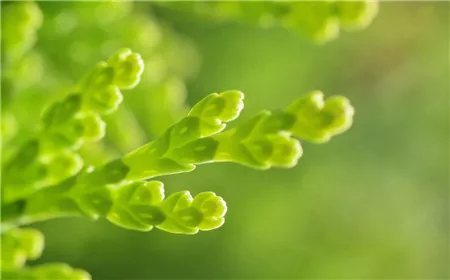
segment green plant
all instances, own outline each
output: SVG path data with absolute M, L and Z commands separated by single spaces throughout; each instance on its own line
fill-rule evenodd
M 128 49 L 121 49 L 107 60 L 99 63 L 62 97 L 45 109 L 40 122 L 40 129 L 20 141 L 24 144 L 5 156 L 2 163 L 2 218 L 1 222 L 2 240 L 1 270 L 4 279 L 90 279 L 89 273 L 58 263 L 26 268 L 25 262 L 39 257 L 43 248 L 43 236 L 38 230 L 20 227 L 38 221 L 69 216 L 80 216 L 94 219 L 103 218 L 118 226 L 131 230 L 148 231 L 155 227 L 171 233 L 190 234 L 216 229 L 224 223 L 227 207 L 224 199 L 212 192 L 203 192 L 193 196 L 187 191 L 177 192 L 166 196 L 163 183 L 152 179 L 173 174 L 192 171 L 200 164 L 219 162 L 232 162 L 263 170 L 273 167 L 289 168 L 295 166 L 303 151 L 299 139 L 316 143 L 324 143 L 351 127 L 354 110 L 348 100 L 341 96 L 333 96 L 326 99 L 320 91 L 313 91 L 299 98 L 280 111 L 265 111 L 230 129 L 226 129 L 227 123 L 237 119 L 244 106 L 244 93 L 234 90 L 208 94 L 188 111 L 183 105 L 181 111 L 187 113 L 153 140 L 136 149 L 96 166 L 86 163 L 81 150 L 89 143 L 97 143 L 105 137 L 108 117 L 109 123 L 123 101 L 121 90 L 132 90 L 143 78 L 145 57 Z M 21 64 L 29 65 L 29 56 L 40 57 L 31 50 L 34 35 L 42 17 L 38 8 L 31 2 L 8 4 L 11 17 L 6 19 L 7 24 L 2 26 L 2 88 L 11 98 L 24 87 L 20 82 Z M 2 148 L 8 140 L 14 122 L 6 113 L 12 113 L 5 102 L 2 114 Z M 162 126 L 152 131 L 163 131 Z M 33 87 L 32 79 L 28 84 Z
M 324 142 L 349 128 L 352 121 L 353 109 L 346 98 L 337 96 L 324 100 L 322 93 L 316 91 L 298 99 L 284 110 L 273 113 L 265 111 L 235 128 L 224 131 L 226 123 L 235 119 L 243 108 L 243 94 L 237 90 L 210 94 L 194 106 L 187 116 L 172 126 L 160 137 L 122 157 L 97 168 L 89 167 L 79 172 L 81 162 L 73 152 L 86 140 L 98 140 L 102 138 L 104 127 L 97 113 L 109 112 L 117 107 L 122 99 L 117 87 L 128 88 L 133 87 L 139 79 L 143 66 L 140 56 L 124 49 L 105 62 L 99 63 L 95 69 L 81 81 L 78 92 L 51 106 L 43 117 L 43 130 L 39 138 L 24 145 L 6 166 L 3 181 L 2 230 L 7 232 L 15 227 L 41 220 L 66 216 L 85 216 L 93 218 L 105 218 L 116 225 L 130 229 L 148 231 L 154 227 L 173 233 L 194 234 L 201 230 L 211 230 L 221 226 L 227 209 L 224 200 L 211 192 L 200 193 L 193 198 L 188 191 L 173 193 L 165 199 L 163 185 L 160 181 L 146 181 L 155 177 L 194 170 L 197 164 L 225 161 L 229 161 L 264 170 L 271 167 L 293 167 L 302 153 L 300 143 L 293 136 L 316 142 Z M 19 250 L 26 257 L 33 257 L 37 254 L 16 242 L 20 247 L 5 248 L 6 252 Z M 33 242 L 42 242 L 37 238 L 31 238 Z

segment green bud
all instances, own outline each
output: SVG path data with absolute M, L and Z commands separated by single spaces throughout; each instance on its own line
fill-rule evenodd
M 187 234 L 194 234 L 198 232 L 198 230 L 211 230 L 220 227 L 223 223 L 227 209 L 225 201 L 220 197 L 216 196 L 214 192 L 206 192 L 198 194 L 193 200 L 188 191 L 175 193 L 162 203 L 161 208 L 168 217 L 163 223 L 157 226 L 158 228 L 172 233 Z
M 20 242 L 17 237 L 11 234 L 3 234 L 1 237 L 1 242 L 2 246 L 1 248 L 0 265 L 3 270 L 9 270 L 16 269 L 21 267 L 25 264 L 27 257 L 26 251 L 23 250 L 20 246 Z
M 130 204 L 143 205 L 156 205 L 162 202 L 164 198 L 164 186 L 162 182 L 156 181 L 150 181 L 148 182 L 144 181 L 142 182 L 137 182 L 138 186 L 131 195 L 128 201 Z
M 40 257 L 44 248 L 44 237 L 42 233 L 34 229 L 29 228 L 25 229 L 16 229 L 10 234 L 13 234 L 19 239 L 20 247 L 25 253 L 28 259 L 34 260 Z
M 141 222 L 144 224 L 149 225 L 158 225 L 162 223 L 166 218 L 165 214 L 158 208 L 160 207 L 149 205 L 136 205 L 132 204 L 128 206 L 129 211 L 133 214 L 134 218 L 135 217 Z M 147 231 L 149 230 L 145 230 L 143 231 Z
M 237 118 L 243 108 L 243 101 L 244 97 L 243 92 L 231 90 L 230 91 L 226 91 L 219 94 L 215 93 L 210 94 L 195 105 L 189 113 L 188 116 L 200 118 L 200 134 L 202 137 L 211 135 L 221 131 L 226 127 L 225 123 L 233 120 Z
M 160 229 L 168 232 L 182 234 L 194 234 L 198 232 L 198 229 L 194 226 L 201 221 L 201 216 L 199 216 L 199 212 L 193 209 L 187 210 L 190 206 L 193 200 L 191 194 L 187 191 L 183 191 L 172 194 L 160 204 L 160 209 L 166 214 L 167 218 L 164 222 L 156 226 Z
M 171 218 L 175 220 L 178 224 L 184 227 L 192 228 L 196 228 L 202 221 L 203 219 L 203 215 L 198 209 L 191 207 L 187 207 L 189 208 L 182 209 L 174 213 L 172 217 Z
M 163 184 L 160 182 L 153 181 L 149 182 L 137 182 L 119 187 L 115 196 L 116 198 L 113 206 L 107 215 L 107 219 L 113 223 L 122 227 L 142 231 L 147 231 L 151 230 L 153 226 L 162 223 L 166 218 L 164 214 L 157 205 L 164 199 L 164 193 Z
M 338 1 L 334 3 L 339 19 L 341 27 L 349 31 L 357 30 L 365 28 L 372 22 L 378 12 L 378 1 L 374 0 L 362 0 L 358 1 Z
M 289 130 L 295 122 L 295 117 L 281 112 L 273 114 L 268 111 L 263 111 L 255 117 L 231 130 L 213 137 L 219 143 L 214 159 L 218 161 L 231 161 L 260 169 L 267 169 L 273 166 L 284 167 L 291 167 L 295 165 L 302 152 L 300 144 L 297 140 L 291 138 Z
M 319 1 L 311 2 L 306 1 L 304 2 L 297 2 L 292 4 L 289 12 L 282 20 L 283 25 L 291 29 L 297 30 L 319 43 L 323 43 L 336 38 L 339 33 L 339 22 L 336 18 L 332 16 L 333 10 L 333 3 L 330 1 Z
M 83 160 L 79 155 L 69 151 L 61 151 L 52 156 L 47 162 L 47 178 L 52 182 L 58 182 L 62 180 L 72 176 L 78 173 L 81 169 L 83 165 Z
M 330 133 L 334 135 L 339 134 L 347 130 L 351 127 L 353 121 L 354 109 L 351 105 L 349 100 L 345 97 L 341 96 L 332 96 L 326 100 L 325 106 L 323 108 L 321 116 L 322 117 L 323 125 L 326 126 Z
M 2 249 L 0 261 L 2 269 L 12 269 L 22 267 L 25 263 L 27 259 L 33 260 L 38 258 L 41 254 L 43 250 L 44 244 L 44 238 L 42 234 L 38 231 L 34 229 L 22 229 L 16 228 L 8 231 L 1 236 Z
M 202 192 L 195 197 L 192 203 L 192 207 L 195 207 L 207 217 L 222 217 L 226 215 L 227 209 L 226 203 L 223 198 L 218 196 L 213 192 Z
M 97 188 L 90 189 L 88 188 L 81 191 L 77 190 L 72 192 L 71 196 L 85 215 L 93 218 L 97 218 L 101 216 L 106 216 L 110 211 L 113 206 L 113 193 L 109 188 L 105 187 L 101 188 L 97 187 Z
M 122 89 L 129 89 L 135 87 L 139 83 L 141 74 L 144 70 L 144 64 L 140 54 L 134 53 L 129 49 L 122 49 L 114 55 L 107 61 L 109 65 L 114 68 L 114 79 L 113 83 L 117 86 Z
M 237 118 L 244 107 L 244 103 L 243 102 L 244 98 L 244 94 L 242 92 L 234 90 L 229 90 L 219 94 L 217 99 L 212 103 L 210 108 L 205 108 L 205 116 L 208 117 L 214 118 L 215 114 L 215 111 L 220 111 L 220 115 L 217 117 L 220 122 L 229 122 Z
M 82 118 L 78 117 L 79 118 L 73 118 L 67 121 L 64 125 L 58 126 L 53 129 L 47 130 L 42 137 L 41 141 L 44 145 L 46 151 L 51 151 L 55 149 L 68 148 L 78 148 L 82 144 L 83 140 L 84 128 L 84 124 Z
M 69 280 L 91 280 L 90 274 L 85 271 L 77 269 L 72 268 L 66 264 L 60 263 L 49 263 L 41 265 L 31 268 L 31 275 L 36 278 L 31 279 L 48 279 Z
M 90 113 L 82 116 L 80 119 L 82 123 L 83 129 L 83 134 L 82 136 L 85 140 L 94 142 L 97 141 L 101 140 L 104 136 L 105 135 L 106 125 L 104 121 L 96 114 Z
M 108 114 L 116 110 L 123 101 L 123 97 L 118 87 L 114 85 L 109 85 L 89 92 L 89 94 L 86 98 L 86 105 L 89 110 L 103 114 Z
M 263 134 L 274 134 L 278 133 L 282 131 L 290 131 L 291 128 L 297 119 L 291 114 L 286 114 L 285 112 L 277 111 L 268 114 L 263 111 L 262 114 L 267 114 L 268 116 L 264 119 L 264 123 L 263 124 L 259 129 Z
M 33 2 L 23 2 L 18 5 L 17 8 L 16 20 L 24 25 L 26 25 L 37 29 L 38 28 L 42 25 L 43 20 L 43 16 L 37 4 Z
M 164 134 L 153 141 L 127 154 L 123 159 L 124 163 L 131 169 L 126 179 L 134 180 L 150 178 L 156 176 L 192 171 L 195 167 L 195 164 L 208 162 L 213 160 L 218 144 L 216 140 L 204 137 L 219 132 L 225 128 L 225 122 L 235 119 L 239 114 L 243 107 L 243 93 L 236 91 L 227 91 L 219 94 L 215 93 L 209 95 L 196 104 L 189 113 L 187 117 L 184 118 L 167 130 Z
M 286 108 L 286 112 L 295 115 L 296 121 L 291 130 L 294 136 L 313 142 L 320 143 L 329 141 L 332 136 L 339 134 L 345 131 L 351 126 L 354 110 L 349 101 L 345 97 L 339 96 L 331 97 L 324 102 L 324 98 L 323 93 L 319 91 L 314 91 L 304 97 L 299 98 Z
M 268 135 L 267 138 L 271 143 L 272 147 L 269 161 L 270 165 L 274 166 L 290 168 L 296 165 L 298 160 L 302 154 L 302 148 L 299 141 L 290 137 L 290 136 L 285 133 L 276 134 Z
M 162 202 L 160 205 L 161 209 L 166 213 L 171 213 L 182 210 L 189 207 L 192 203 L 193 199 L 191 195 L 188 191 L 181 191 L 172 194 L 164 200 Z

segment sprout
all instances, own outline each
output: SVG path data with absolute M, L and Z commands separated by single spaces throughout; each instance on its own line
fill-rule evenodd
M 353 118 L 354 110 L 347 98 L 340 96 L 334 96 L 324 100 L 324 96 L 322 92 L 318 91 L 313 91 L 307 95 L 298 99 L 288 106 L 285 111 L 295 116 L 296 120 L 292 128 L 293 135 L 299 138 L 318 143 L 328 142 L 332 136 L 339 134 L 350 128 Z

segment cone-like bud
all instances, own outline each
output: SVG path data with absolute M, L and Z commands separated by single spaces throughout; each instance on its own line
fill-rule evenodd
M 109 59 L 108 62 L 109 65 L 114 68 L 114 77 L 113 84 L 117 85 L 120 89 L 129 89 L 135 87 L 139 83 L 141 75 L 144 70 L 144 64 L 140 54 L 134 53 L 129 49 L 122 49 Z
M 303 139 L 313 142 L 320 143 L 326 142 L 330 140 L 332 136 L 339 134 L 347 130 L 351 125 L 353 120 L 354 110 L 347 98 L 340 96 L 334 96 L 324 100 L 324 96 L 322 92 L 318 91 L 314 91 L 305 96 L 298 99 L 288 106 L 285 111 L 295 116 L 296 120 L 291 130 L 292 134 L 297 137 Z
M 341 27 L 344 29 L 351 31 L 352 30 L 357 30 L 365 28 L 372 22 L 376 15 L 378 11 L 378 2 L 371 0 L 362 0 L 358 1 L 338 1 L 335 3 L 336 11 L 337 11 Z

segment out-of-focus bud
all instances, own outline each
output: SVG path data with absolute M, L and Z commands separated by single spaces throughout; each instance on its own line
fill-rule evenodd
M 348 99 L 342 96 L 333 96 L 324 101 L 324 96 L 322 92 L 318 91 L 314 91 L 305 96 L 298 99 L 288 106 L 285 111 L 296 116 L 296 120 L 291 130 L 292 134 L 297 137 L 303 139 L 313 142 L 320 143 L 326 142 L 330 140 L 332 136 L 339 134 L 351 127 L 354 111 Z
M 81 123 L 82 121 L 83 127 L 83 139 L 94 142 L 94 141 L 98 141 L 103 138 L 105 134 L 106 126 L 105 122 L 96 114 L 86 114 L 80 118 Z
M 47 178 L 52 182 L 58 182 L 64 179 L 72 176 L 78 173 L 81 169 L 83 165 L 83 160 L 79 155 L 72 152 L 66 151 L 61 151 L 50 158 L 47 164 Z
M 88 272 L 78 269 L 72 269 L 69 265 L 62 263 L 48 263 L 34 267 L 30 269 L 30 273 L 31 279 L 47 279 L 70 280 L 91 280 L 91 276 Z
M 341 27 L 349 31 L 362 29 L 368 26 L 374 19 L 378 12 L 378 1 L 372 0 L 362 0 L 358 1 L 336 1 L 334 4 L 337 12 Z
M 114 55 L 107 61 L 109 65 L 114 68 L 114 77 L 113 84 L 117 85 L 120 89 L 129 89 L 135 87 L 139 83 L 141 75 L 144 70 L 144 64 L 140 54 L 134 53 L 129 49 L 122 49 Z

